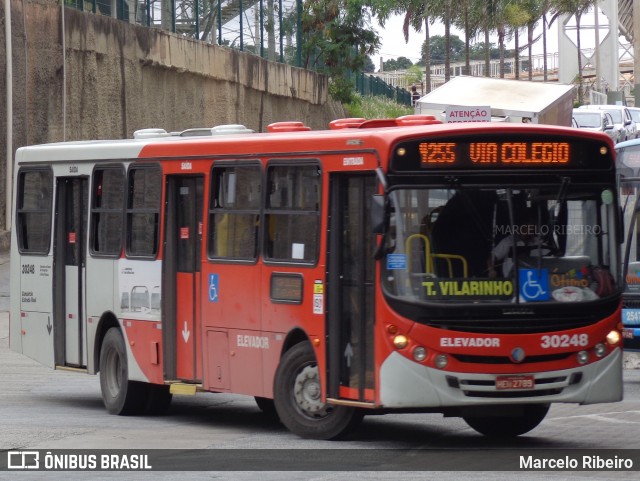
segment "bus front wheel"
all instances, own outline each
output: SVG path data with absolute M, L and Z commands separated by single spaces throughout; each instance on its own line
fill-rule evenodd
M 100 382 L 103 402 L 108 412 L 112 414 L 123 415 L 139 414 L 144 410 L 147 400 L 147 384 L 128 380 L 128 364 L 125 344 L 121 332 L 116 328 L 110 328 L 105 336 L 100 351 Z
M 362 418 L 362 412 L 352 407 L 330 405 L 322 402 L 319 371 L 313 350 L 309 343 L 304 342 L 296 345 L 285 353 L 277 369 L 275 383 L 275 408 L 282 423 L 292 432 L 304 438 L 327 440 L 341 437 L 356 427 Z
M 549 408 L 548 404 L 521 405 L 522 412 L 515 416 L 497 416 L 475 417 L 462 417 L 471 428 L 484 435 L 490 437 L 515 437 L 530 431 L 540 424 L 548 412 Z

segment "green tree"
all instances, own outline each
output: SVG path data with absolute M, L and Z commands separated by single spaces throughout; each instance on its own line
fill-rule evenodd
M 526 24 L 527 30 L 527 44 L 529 67 L 528 76 L 529 80 L 533 80 L 533 57 L 532 52 L 533 44 L 541 37 L 534 38 L 534 30 L 538 23 L 544 16 L 547 0 L 522 0 L 524 8 L 529 14 L 529 18 Z M 545 39 L 544 52 L 545 80 L 546 82 L 546 36 Z M 545 28 L 543 20 L 543 32 Z
M 306 0 L 303 4 L 301 21 L 303 36 L 302 50 L 304 58 L 304 68 L 311 68 L 327 74 L 330 80 L 329 91 L 333 98 L 344 103 L 349 103 L 353 98 L 355 91 L 351 73 L 364 71 L 367 56 L 375 53 L 380 48 L 380 38 L 371 27 L 371 13 L 364 0 Z
M 471 45 L 470 54 L 472 60 L 482 60 L 485 56 L 485 52 L 489 52 L 489 57 L 492 61 L 499 58 L 499 50 L 495 44 L 491 43 L 487 47 L 484 42 L 478 42 L 478 43 Z
M 412 66 L 413 64 L 409 58 L 402 56 L 395 59 L 390 59 L 383 62 L 383 67 L 385 71 L 401 70 L 405 70 Z
M 431 59 L 434 64 L 440 64 L 445 63 L 446 51 L 446 36 L 436 35 L 431 37 L 430 41 L 431 45 Z M 463 61 L 465 57 L 465 42 L 460 39 L 457 35 L 450 35 L 449 42 L 449 55 L 450 61 L 457 62 Z M 423 57 L 425 52 L 425 47 L 423 44 Z
M 406 76 L 408 84 L 421 84 L 423 76 L 422 75 L 422 71 L 421 67 L 417 65 L 412 65 L 407 71 L 407 76 Z
M 441 18 L 445 29 L 444 35 L 445 43 L 445 56 L 444 60 L 445 74 L 445 82 L 450 81 L 451 47 L 451 32 L 450 30 L 453 16 L 453 0 L 435 0 L 434 3 L 438 1 L 442 2 L 439 9 Z
M 530 19 L 530 15 L 529 11 L 525 9 L 524 0 L 512 0 L 510 4 L 505 5 L 504 13 L 505 19 L 509 26 L 514 39 L 515 51 L 515 56 L 514 58 L 515 64 L 514 72 L 516 80 L 520 78 L 520 56 L 519 31 L 522 27 L 526 26 Z M 529 72 L 531 73 L 531 68 L 529 68 Z
M 550 26 L 547 20 L 547 15 L 549 14 L 551 7 L 551 0 L 542 0 L 543 4 L 542 9 L 542 21 L 543 27 L 542 31 L 543 47 L 543 80 L 546 82 L 548 79 L 547 46 L 547 30 Z
M 371 73 L 375 72 L 375 65 L 370 56 L 366 56 L 365 63 L 363 70 L 363 71 L 367 73 Z
M 509 0 L 476 0 L 471 4 L 470 13 L 472 17 L 477 23 L 479 30 L 484 33 L 484 40 L 483 44 L 485 48 L 484 52 L 485 68 L 485 76 L 491 76 L 491 67 L 490 63 L 491 57 L 491 49 L 490 34 L 495 31 L 498 35 L 498 45 L 501 76 L 503 76 L 504 62 L 504 46 L 505 32 L 504 5 Z
M 480 19 L 473 16 L 472 4 L 473 0 L 462 0 L 461 6 L 461 10 L 456 17 L 455 21 L 458 26 L 463 29 L 465 36 L 465 73 L 469 76 L 471 73 L 470 67 L 471 53 L 471 38 L 475 37 L 480 32 Z

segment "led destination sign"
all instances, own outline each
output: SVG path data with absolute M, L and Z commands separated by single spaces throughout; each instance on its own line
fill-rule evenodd
M 503 133 L 499 135 L 480 134 L 473 136 L 426 138 L 405 141 L 394 147 L 390 170 L 397 172 L 417 172 L 427 170 L 547 170 L 587 169 L 612 170 L 614 165 L 612 148 L 605 140 L 541 134 L 525 135 L 519 134 L 511 135 Z
M 540 165 L 567 164 L 570 159 L 570 144 L 566 142 L 476 142 L 465 143 L 445 142 L 423 142 L 418 145 L 422 167 L 428 168 L 433 165 L 441 166 L 443 164 L 455 164 L 459 162 L 460 153 L 474 165 L 482 166 L 484 164 L 512 165 L 527 164 L 531 166 Z

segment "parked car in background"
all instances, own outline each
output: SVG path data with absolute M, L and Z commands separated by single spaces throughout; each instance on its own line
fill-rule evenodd
M 619 133 L 619 142 L 634 139 L 638 137 L 638 127 L 634 121 L 628 108 L 621 105 L 607 105 L 602 104 L 598 105 L 585 105 L 578 108 L 580 109 L 593 110 L 591 109 L 603 110 L 610 113 L 616 128 Z
M 635 122 L 637 129 L 637 138 L 640 138 L 640 108 L 636 107 L 628 107 L 628 109 L 634 122 Z
M 614 121 L 610 113 L 604 110 L 590 109 L 573 109 L 573 118 L 577 124 L 577 128 L 593 131 L 600 131 L 606 133 L 612 140 L 615 144 L 619 142 L 620 138 L 618 129 L 616 129 Z

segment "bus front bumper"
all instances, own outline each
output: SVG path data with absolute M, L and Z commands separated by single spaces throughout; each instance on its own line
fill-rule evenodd
M 380 373 L 380 401 L 383 408 L 431 408 L 488 404 L 523 404 L 560 402 L 569 403 L 590 404 L 621 401 L 622 397 L 622 350 L 618 348 L 601 360 L 579 367 L 565 370 L 536 372 L 530 372 L 536 382 L 533 390 L 497 390 L 495 384 L 496 374 L 462 373 L 450 372 L 428 367 L 412 361 L 395 352 L 384 361 Z

